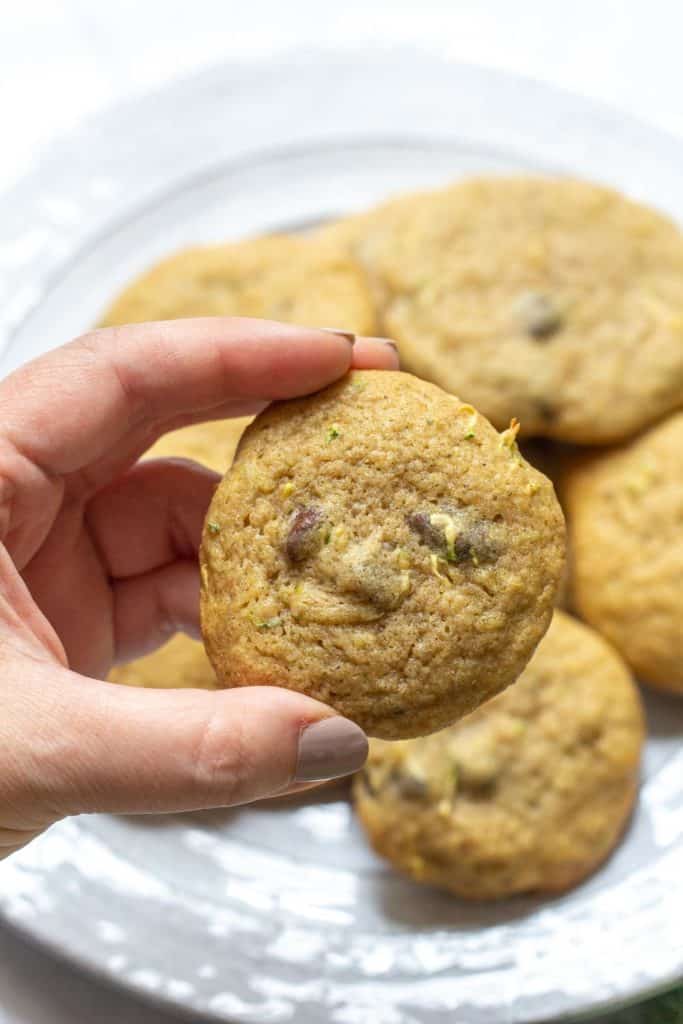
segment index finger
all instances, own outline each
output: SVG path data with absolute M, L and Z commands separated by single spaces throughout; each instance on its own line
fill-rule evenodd
M 271 400 L 297 396 L 320 389 L 345 373 L 352 363 L 352 342 L 344 334 L 245 318 L 201 318 L 98 329 L 25 365 L 0 384 L 0 404 L 3 409 L 3 433 L 13 447 L 51 476 L 73 473 L 103 456 L 135 430 L 148 429 L 151 424 L 180 416 L 200 414 L 231 400 Z

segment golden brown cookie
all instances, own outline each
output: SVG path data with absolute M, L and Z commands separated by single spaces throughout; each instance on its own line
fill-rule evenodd
M 121 684 L 149 688 L 193 688 L 212 689 L 216 687 L 215 675 L 205 652 L 203 644 L 183 634 L 176 634 L 162 647 L 143 657 L 112 669 L 109 676 L 110 681 Z
M 567 468 L 562 484 L 571 535 L 573 601 L 580 614 L 614 644 L 639 677 L 657 687 L 683 694 L 683 413 L 677 413 L 624 446 L 576 461 Z
M 562 515 L 550 483 L 522 460 L 516 445 L 514 428 L 499 434 L 470 405 L 407 373 L 355 372 L 315 395 L 274 405 L 259 416 L 245 432 L 234 463 L 218 489 L 208 513 L 202 545 L 202 629 L 207 650 L 221 685 L 275 684 L 303 692 L 332 705 L 372 734 L 388 738 L 421 735 L 449 724 L 511 683 L 520 673 L 548 625 L 563 561 L 564 531 Z
M 373 741 L 367 766 L 353 781 L 357 811 L 375 850 L 418 881 L 437 885 L 468 899 L 495 899 L 530 891 L 556 892 L 576 884 L 604 860 L 618 840 L 635 799 L 644 725 L 638 692 L 625 665 L 608 644 L 593 631 L 558 610 L 547 633 L 520 679 L 503 693 L 453 727 L 426 738 L 395 743 Z
M 180 457 L 196 461 L 223 475 L 232 462 L 240 439 L 247 425 L 251 422 L 253 417 L 246 417 L 209 421 L 191 425 L 168 433 L 159 438 L 143 458 Z
M 406 197 L 328 229 L 325 236 L 343 246 L 366 267 L 375 295 L 380 331 L 398 340 L 404 367 L 469 400 L 500 429 L 516 415 L 525 433 L 588 444 L 621 440 L 683 404 L 683 240 L 677 227 L 661 215 L 597 185 L 567 179 L 535 178 L 470 179 L 439 191 Z
M 520 442 L 520 451 L 525 460 L 549 479 L 557 494 L 558 490 L 558 483 L 567 452 L 578 450 L 573 446 L 567 446 L 543 439 L 528 439 Z M 569 549 L 567 543 L 567 557 L 558 589 L 556 601 L 556 606 L 571 611 L 571 594 Z M 562 502 L 562 496 L 558 493 L 558 499 Z
M 314 240 L 283 235 L 235 243 L 186 249 L 164 260 L 133 282 L 118 298 L 103 317 L 102 325 L 107 325 L 198 316 L 232 315 L 265 318 L 313 326 L 334 326 L 361 334 L 373 334 L 375 326 L 374 308 L 363 273 L 338 246 Z

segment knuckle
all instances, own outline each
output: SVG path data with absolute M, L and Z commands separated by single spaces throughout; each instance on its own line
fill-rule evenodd
M 126 327 L 116 327 L 96 328 L 80 336 L 72 343 L 72 347 L 91 371 L 95 371 L 101 381 L 106 381 L 118 391 L 122 403 L 132 424 L 145 421 L 153 418 L 150 398 L 146 397 L 139 386 L 139 373 L 135 366 L 119 359 L 117 355 L 126 337 Z
M 253 758 L 246 740 L 245 731 L 239 720 L 229 717 L 216 694 L 199 727 L 192 760 L 193 781 L 196 789 L 226 806 L 248 799 L 254 766 Z

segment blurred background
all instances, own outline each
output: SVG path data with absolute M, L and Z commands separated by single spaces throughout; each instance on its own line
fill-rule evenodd
M 71 129 L 85 116 L 121 98 L 149 90 L 214 62 L 257 59 L 295 47 L 368 48 L 408 44 L 455 59 L 517 71 L 614 104 L 683 135 L 683 67 L 679 45 L 683 34 L 683 5 L 676 0 L 574 0 L 570 3 L 518 0 L 357 0 L 337 4 L 308 0 L 251 0 L 247 3 L 230 0 L 146 0 L 119 0 L 111 5 L 82 0 L 26 0 L 3 4 L 0 37 L 0 124 L 5 145 L 0 167 L 0 189 L 25 170 L 48 139 Z
M 609 103 L 683 138 L 683 4 L 676 0 L 574 0 L 566 4 L 541 0 L 397 0 L 347 0 L 341 5 L 316 0 L 251 0 L 247 3 L 227 0 L 118 0 L 112 5 L 85 0 L 26 0 L 2 6 L 0 29 L 0 130 L 3 141 L 0 190 L 8 187 L 39 162 L 44 148 L 105 106 L 153 90 L 211 64 L 252 61 L 297 48 L 351 50 L 411 46 L 452 59 L 515 71 Z M 160 1024 L 173 1019 L 56 963 L 48 955 L 33 950 L 0 925 L 0 1024 L 61 1024 L 84 1021 Z M 663 1024 L 679 1022 L 679 1009 L 661 1009 Z M 644 1010 L 619 1016 L 620 1023 L 645 1021 Z

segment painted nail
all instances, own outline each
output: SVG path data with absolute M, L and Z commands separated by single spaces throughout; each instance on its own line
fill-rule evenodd
M 383 337 L 376 336 L 372 337 L 366 337 L 364 340 L 378 344 L 381 344 L 390 348 L 396 353 L 398 354 L 399 350 L 396 342 L 391 339 Z
M 379 340 L 392 349 L 397 355 L 399 351 L 397 345 L 392 339 L 381 338 L 377 340 Z
M 376 345 L 381 345 L 391 350 L 395 357 L 396 365 L 400 370 L 400 352 L 396 342 L 388 338 L 375 336 L 366 338 L 365 340 Z
M 366 761 L 368 750 L 368 741 L 363 731 L 356 724 L 345 718 L 335 715 L 312 724 L 304 728 L 299 739 L 298 753 L 295 777 L 295 782 L 309 782 L 329 780 L 350 774 L 360 769 Z
M 330 333 L 345 338 L 351 345 L 355 344 L 356 336 L 353 332 L 348 332 L 343 330 L 329 327 L 318 328 L 326 333 Z

